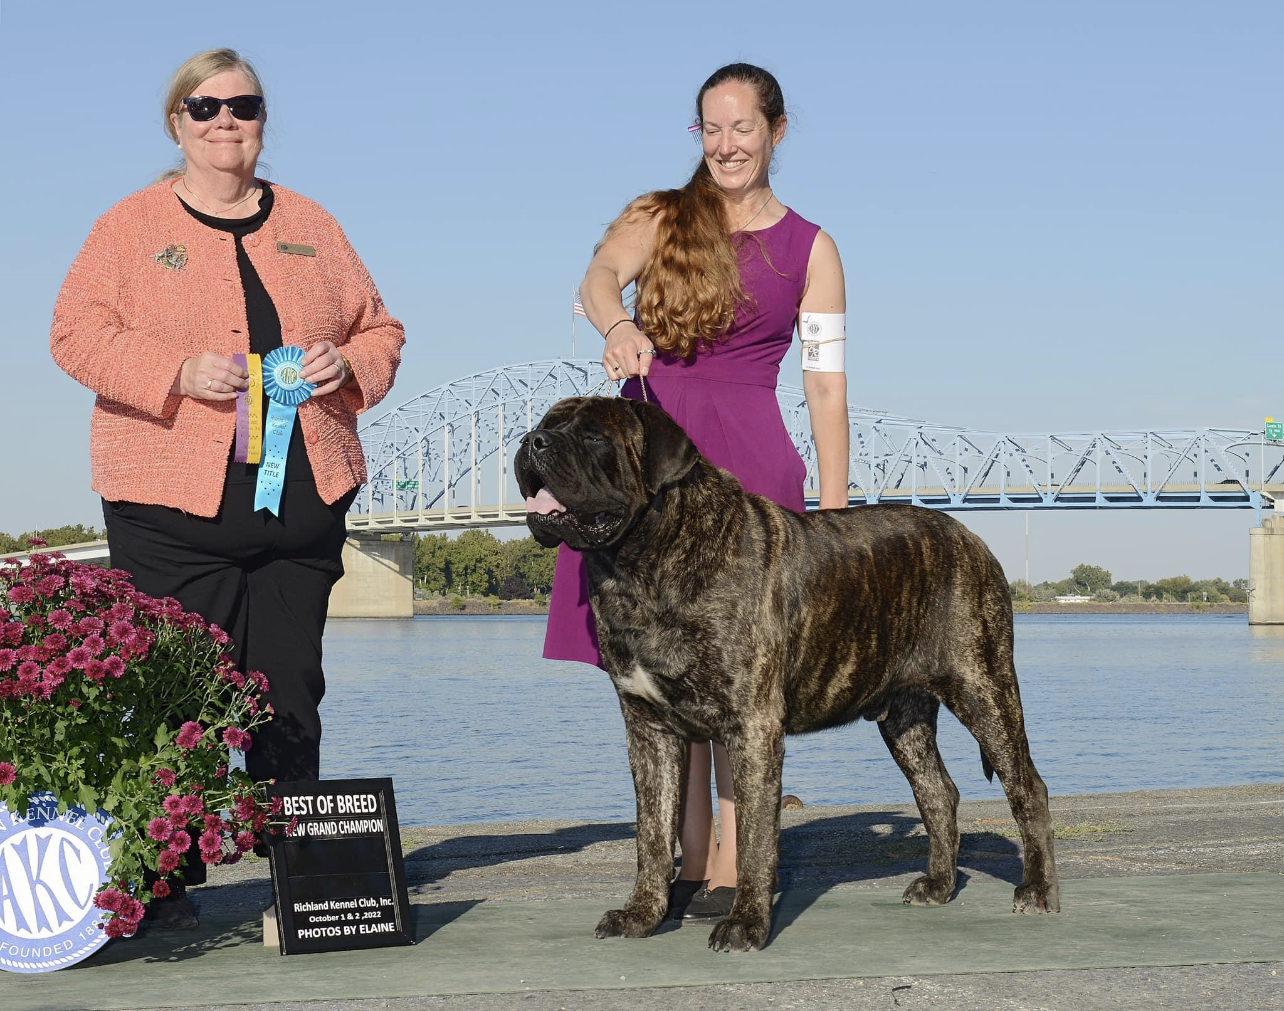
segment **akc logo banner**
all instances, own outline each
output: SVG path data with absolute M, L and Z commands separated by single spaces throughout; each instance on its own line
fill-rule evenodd
M 101 812 L 89 817 L 83 808 L 72 807 L 60 816 L 52 793 L 33 796 L 26 819 L 18 818 L 0 802 L 0 969 L 23 973 L 47 972 L 73 964 L 89 956 L 109 940 L 100 925 L 104 913 L 93 905 L 94 896 L 108 878 L 110 819 Z

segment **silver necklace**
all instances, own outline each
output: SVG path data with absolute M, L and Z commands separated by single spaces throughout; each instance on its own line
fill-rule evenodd
M 229 211 L 243 204 L 253 196 L 258 194 L 262 191 L 256 188 L 251 190 L 247 195 L 237 202 L 222 209 L 222 211 L 216 211 L 197 196 L 189 187 L 184 178 L 179 179 L 186 193 L 209 213 L 217 217 L 225 214 Z
M 748 227 L 762 212 L 774 197 L 774 193 L 769 191 L 767 199 L 750 218 L 734 231 L 741 232 L 745 231 Z

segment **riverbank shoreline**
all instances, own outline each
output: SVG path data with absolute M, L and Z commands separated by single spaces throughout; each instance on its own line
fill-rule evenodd
M 1013 601 L 1014 614 L 1043 614 L 1072 615 L 1093 614 L 1150 615 L 1184 614 L 1213 615 L 1247 614 L 1247 603 L 1126 602 L 1110 603 L 1091 602 L 1077 603 L 1035 602 Z M 486 598 L 472 598 L 452 597 L 414 601 L 414 616 L 547 615 L 548 606 L 531 600 L 490 600 Z

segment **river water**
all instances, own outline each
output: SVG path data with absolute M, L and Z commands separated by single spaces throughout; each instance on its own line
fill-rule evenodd
M 634 818 L 634 802 L 622 722 L 614 689 L 605 673 L 586 665 L 540 659 L 545 620 L 542 616 L 450 616 L 394 621 L 336 620 L 329 622 L 324 642 L 327 678 L 322 765 L 325 778 L 392 776 L 401 823 L 415 825 L 554 818 L 616 821 Z M 1232 785 L 1284 780 L 1284 627 L 1248 626 L 1245 615 L 1016 615 L 1016 657 L 1028 734 L 1036 766 L 1053 794 Z M 873 725 L 863 722 L 787 741 L 783 788 L 809 805 L 912 802 L 911 792 Z M 944 708 L 938 737 L 944 759 L 964 799 L 1001 798 L 1002 790 L 984 779 L 976 743 Z

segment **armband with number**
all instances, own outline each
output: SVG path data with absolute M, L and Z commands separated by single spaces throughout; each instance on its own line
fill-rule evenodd
M 798 329 L 802 347 L 802 370 L 816 372 L 845 372 L 845 313 L 820 313 L 803 311 L 799 314 Z

